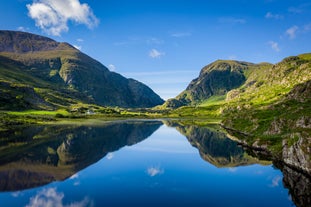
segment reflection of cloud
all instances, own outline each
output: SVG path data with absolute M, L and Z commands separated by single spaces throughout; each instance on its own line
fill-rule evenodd
M 234 167 L 230 167 L 228 168 L 229 172 L 236 172 L 237 170 L 238 169 Z
M 114 156 L 114 154 L 112 153 L 108 153 L 106 157 L 107 157 L 108 160 L 111 160 Z
M 153 177 L 157 175 L 163 174 L 165 172 L 159 167 L 149 167 L 147 170 L 147 174 L 151 177 Z
M 280 185 L 279 184 L 282 178 L 280 175 L 275 176 L 272 180 L 272 182 L 270 186 L 272 187 L 276 187 Z
M 170 148 L 171 149 L 166 148 L 168 149 L 163 149 L 163 148 L 159 146 L 160 147 L 151 147 L 145 146 L 147 147 L 142 146 L 138 147 L 140 146 L 133 146 L 133 147 L 126 149 L 128 150 L 148 152 L 160 152 L 167 153 L 184 154 L 197 154 L 197 152 L 191 150 L 191 151 L 183 149 L 172 149 Z
M 21 191 L 16 191 L 18 192 L 13 192 L 11 195 L 16 198 L 20 196 L 21 195 L 22 195 Z
M 28 205 L 25 206 L 28 207 L 50 207 L 54 206 L 59 207 L 78 207 L 93 206 L 93 202 L 89 200 L 89 199 L 85 197 L 82 201 L 71 203 L 68 205 L 64 205 L 63 202 L 64 194 L 61 192 L 57 192 L 56 188 L 50 188 L 46 189 L 42 189 L 44 190 L 38 192 L 35 196 L 30 198 L 30 201 Z
M 257 175 L 259 175 L 263 174 L 263 171 L 259 170 L 257 171 L 255 171 L 256 176 Z
M 73 175 L 68 179 L 77 179 L 79 176 L 79 174 L 77 173 Z
M 75 181 L 73 185 L 75 186 L 79 186 L 80 185 L 80 181 L 77 181 L 76 183 Z
M 284 18 L 283 16 L 278 14 L 274 14 L 270 12 L 268 12 L 265 16 L 265 18 L 269 19 L 273 19 L 280 20 Z

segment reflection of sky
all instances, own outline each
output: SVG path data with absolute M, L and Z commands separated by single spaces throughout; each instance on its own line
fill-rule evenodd
M 71 204 L 102 206 L 197 206 L 236 207 L 280 207 L 289 207 L 293 204 L 288 198 L 288 190 L 282 186 L 282 173 L 271 166 L 252 165 L 244 167 L 226 168 L 219 169 L 201 159 L 196 148 L 192 147 L 184 136 L 171 127 L 161 126 L 152 136 L 136 145 L 124 148 L 110 155 L 108 154 L 105 158 L 74 175 L 65 181 L 52 183 L 46 186 L 16 193 L 0 193 L 0 201 L 14 206 L 33 206 L 34 198 L 41 202 L 54 198 L 46 196 L 47 191 L 51 192 L 60 206 L 71 206 Z
M 147 139 L 142 142 L 130 147 L 127 147 L 123 150 L 129 150 L 149 152 L 175 153 L 192 153 L 197 154 L 197 150 L 190 145 L 186 140 L 188 140 L 186 138 L 180 135 L 180 133 L 173 128 L 166 127 L 165 125 L 162 125 L 159 130 L 156 131 L 151 137 Z

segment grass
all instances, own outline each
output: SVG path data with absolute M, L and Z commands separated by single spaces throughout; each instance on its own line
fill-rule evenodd
M 55 115 L 60 114 L 64 116 L 69 116 L 70 114 L 69 112 L 63 109 L 58 109 L 60 110 L 53 111 L 37 110 L 18 111 L 11 111 L 7 113 L 10 115 L 23 116 L 30 115 L 47 116 L 57 116 Z
M 206 107 L 214 105 L 221 105 L 225 103 L 226 95 L 215 95 L 213 96 L 212 96 L 206 100 L 202 102 L 199 106 L 202 107 Z

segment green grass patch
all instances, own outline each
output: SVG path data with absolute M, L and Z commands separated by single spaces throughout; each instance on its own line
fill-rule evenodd
M 225 103 L 226 95 L 215 95 L 213 96 L 212 96 L 204 101 L 198 106 L 202 107 L 206 107 L 208 106 L 215 105 L 224 104 Z

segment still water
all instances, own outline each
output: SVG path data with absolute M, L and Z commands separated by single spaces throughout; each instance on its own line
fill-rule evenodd
M 258 159 L 249 155 L 216 126 L 202 127 L 189 126 L 167 121 L 120 121 L 120 122 L 80 125 L 44 126 L 20 127 L 0 133 L 0 207 L 31 206 L 83 207 L 88 206 L 183 206 L 245 207 L 279 207 L 304 206 L 303 195 L 295 196 L 295 187 L 290 184 L 292 180 L 290 170 L 283 174 L 280 170 L 274 167 L 270 161 Z

